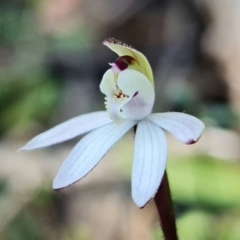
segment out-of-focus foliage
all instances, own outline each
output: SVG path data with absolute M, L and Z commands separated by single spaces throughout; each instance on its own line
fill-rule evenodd
M 22 2 L 19 7 L 16 2 L 8 5 L 6 1 L 1 7 L 0 14 L 0 51 L 1 55 L 0 60 L 0 116 L 0 135 L 10 130 L 11 128 L 16 129 L 26 128 L 27 124 L 36 121 L 47 122 L 52 113 L 57 101 L 59 94 L 59 86 L 49 75 L 44 67 L 44 59 L 46 52 L 46 42 L 36 22 L 36 17 L 33 13 L 34 9 L 32 5 Z
M 41 6 L 40 2 L 33 3 L 28 1 L 14 1 L 10 3 L 3 1 L 0 6 L 0 89 L 0 135 L 13 130 L 17 133 L 23 128 L 27 131 L 27 125 L 36 122 L 43 124 L 47 124 L 55 112 L 61 101 L 63 81 L 62 72 L 66 71 L 59 66 L 56 70 L 50 65 L 55 63 L 51 61 L 55 55 L 59 55 L 70 54 L 74 52 L 88 49 L 89 41 L 88 42 L 87 32 L 83 29 L 70 30 L 64 34 L 53 36 L 42 29 L 39 20 L 39 13 Z
M 10 84 L 4 82 L 1 84 L 0 95 L 0 113 L 3 117 L 1 119 L 0 132 L 2 133 L 11 127 L 12 129 L 16 128 L 18 129 L 26 127 L 31 121 L 37 121 L 46 122 L 49 120 L 49 116 L 52 114 L 53 108 L 56 104 L 59 95 L 58 91 L 58 87 L 53 82 L 45 80 L 45 82 L 40 81 L 36 82 L 19 80 L 21 81 L 14 81 Z
M 57 212 L 58 208 L 58 199 L 54 196 L 53 192 L 45 189 L 39 189 L 33 199 L 21 210 L 10 224 L 6 228 L 3 233 L 3 236 L 7 239 L 18 240 L 37 239 L 35 240 L 46 239 L 57 239 L 60 234 L 58 232 L 61 225 L 61 213 Z
M 171 188 L 179 203 L 190 205 L 199 205 L 211 209 L 219 210 L 229 208 L 240 207 L 240 192 L 237 187 L 240 180 L 240 163 L 234 163 L 231 164 L 204 156 L 197 157 L 193 157 L 190 159 L 178 159 L 173 161 L 169 161 L 169 177 L 172 182 Z

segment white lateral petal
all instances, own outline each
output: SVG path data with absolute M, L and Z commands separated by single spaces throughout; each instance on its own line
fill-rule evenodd
M 162 128 L 168 131 L 178 140 L 183 143 L 188 144 L 192 144 L 198 141 L 205 127 L 202 121 L 195 117 L 184 113 L 174 112 L 168 112 L 166 113 L 161 113 L 151 114 L 148 118 L 157 125 Z
M 153 86 L 147 78 L 146 76 L 139 72 L 131 69 L 126 69 L 119 74 L 118 79 L 118 85 L 120 89 L 121 89 L 123 93 L 129 96 L 129 100 L 124 104 L 122 108 L 124 115 L 132 119 L 138 120 L 142 119 L 151 113 L 155 97 L 154 91 L 154 87 Z
M 148 120 L 143 120 L 137 125 L 137 129 L 135 138 L 134 155 L 133 165 L 132 172 L 132 196 L 134 201 L 139 208 L 144 207 L 150 199 L 154 196 L 158 189 L 160 185 L 165 169 L 166 165 L 167 151 L 166 139 L 163 130 Z
M 82 115 L 79 116 L 71 119 L 63 123 L 58 125 L 47 131 L 38 135 L 31 140 L 24 146 L 20 149 L 18 150 L 25 150 L 27 151 L 45 147 L 65 141 L 73 138 L 79 135 L 83 134 L 92 130 L 99 127 L 109 123 L 113 121 L 109 118 L 107 111 L 103 111 L 101 112 L 95 112 Z
M 88 134 L 83 138 L 80 141 L 72 150 L 67 158 L 63 163 L 57 175 L 54 180 L 53 185 L 53 189 L 58 189 L 66 187 L 82 178 L 92 170 L 103 157 L 116 141 L 120 139 L 128 130 L 136 124 L 136 122 L 131 120 L 125 120 L 122 125 L 118 126 L 114 123 L 112 123 L 97 129 Z
M 111 96 L 111 98 L 114 93 L 115 93 L 117 89 L 116 88 L 116 84 L 114 80 L 114 75 L 112 70 L 111 69 L 107 70 L 103 76 L 102 80 L 100 84 L 100 91 L 107 96 Z

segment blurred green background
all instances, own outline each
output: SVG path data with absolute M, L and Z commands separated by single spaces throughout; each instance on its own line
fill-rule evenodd
M 113 37 L 133 46 L 146 55 L 154 71 L 156 91 L 155 112 L 170 111 L 182 111 L 196 116 L 203 120 L 207 127 L 200 141 L 192 146 L 184 146 L 168 135 L 168 174 L 175 206 L 180 240 L 240 240 L 240 120 L 240 82 L 239 78 L 240 64 L 240 5 L 238 1 L 208 0 L 117 0 L 113 1 L 71 0 L 0 0 L 0 158 L 1 162 L 0 175 L 0 239 L 13 240 L 73 239 L 92 240 L 98 239 L 111 240 L 152 240 L 163 239 L 153 203 L 142 210 L 137 209 L 131 199 L 130 182 L 133 147 L 133 141 L 131 133 L 118 143 L 98 166 L 83 180 L 65 190 L 54 192 L 51 188 L 51 183 L 60 165 L 78 139 L 51 148 L 29 153 L 16 153 L 16 150 L 32 137 L 56 124 L 82 113 L 104 109 L 104 97 L 99 90 L 99 84 L 104 73 L 109 67 L 107 62 L 113 62 L 117 56 L 101 44 L 104 39 Z

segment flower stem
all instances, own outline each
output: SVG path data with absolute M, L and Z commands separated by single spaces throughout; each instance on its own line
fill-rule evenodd
M 176 227 L 176 222 L 174 212 L 171 195 L 168 179 L 166 171 L 165 171 L 161 184 L 154 198 L 154 199 L 157 209 L 159 216 L 160 221 L 162 230 L 165 238 L 165 240 L 178 240 L 177 232 Z

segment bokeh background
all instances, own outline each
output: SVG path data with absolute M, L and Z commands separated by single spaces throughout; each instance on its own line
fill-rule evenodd
M 154 111 L 182 111 L 196 116 L 203 120 L 207 127 L 202 137 L 196 145 L 184 146 L 168 134 L 168 173 L 176 212 L 178 229 L 180 240 L 240 240 L 240 234 L 240 77 L 240 4 L 238 0 L 111 0 L 0 0 L 0 7 L 0 239 L 13 240 L 73 240 L 77 239 L 88 240 L 152 240 L 163 239 L 153 203 L 148 204 L 142 211 L 131 202 L 130 183 L 133 146 L 133 139 L 130 133 L 113 147 L 101 163 L 85 179 L 66 189 L 56 192 L 51 189 L 52 180 L 61 164 L 79 138 L 57 146 L 28 153 L 16 153 L 18 149 L 31 138 L 37 134 L 63 121 L 80 114 L 104 109 L 103 96 L 99 90 L 99 83 L 104 72 L 109 68 L 108 63 L 115 61 L 116 55 L 101 44 L 104 39 L 113 37 L 128 43 L 144 53 L 151 63 L 154 73 L 157 96 Z

